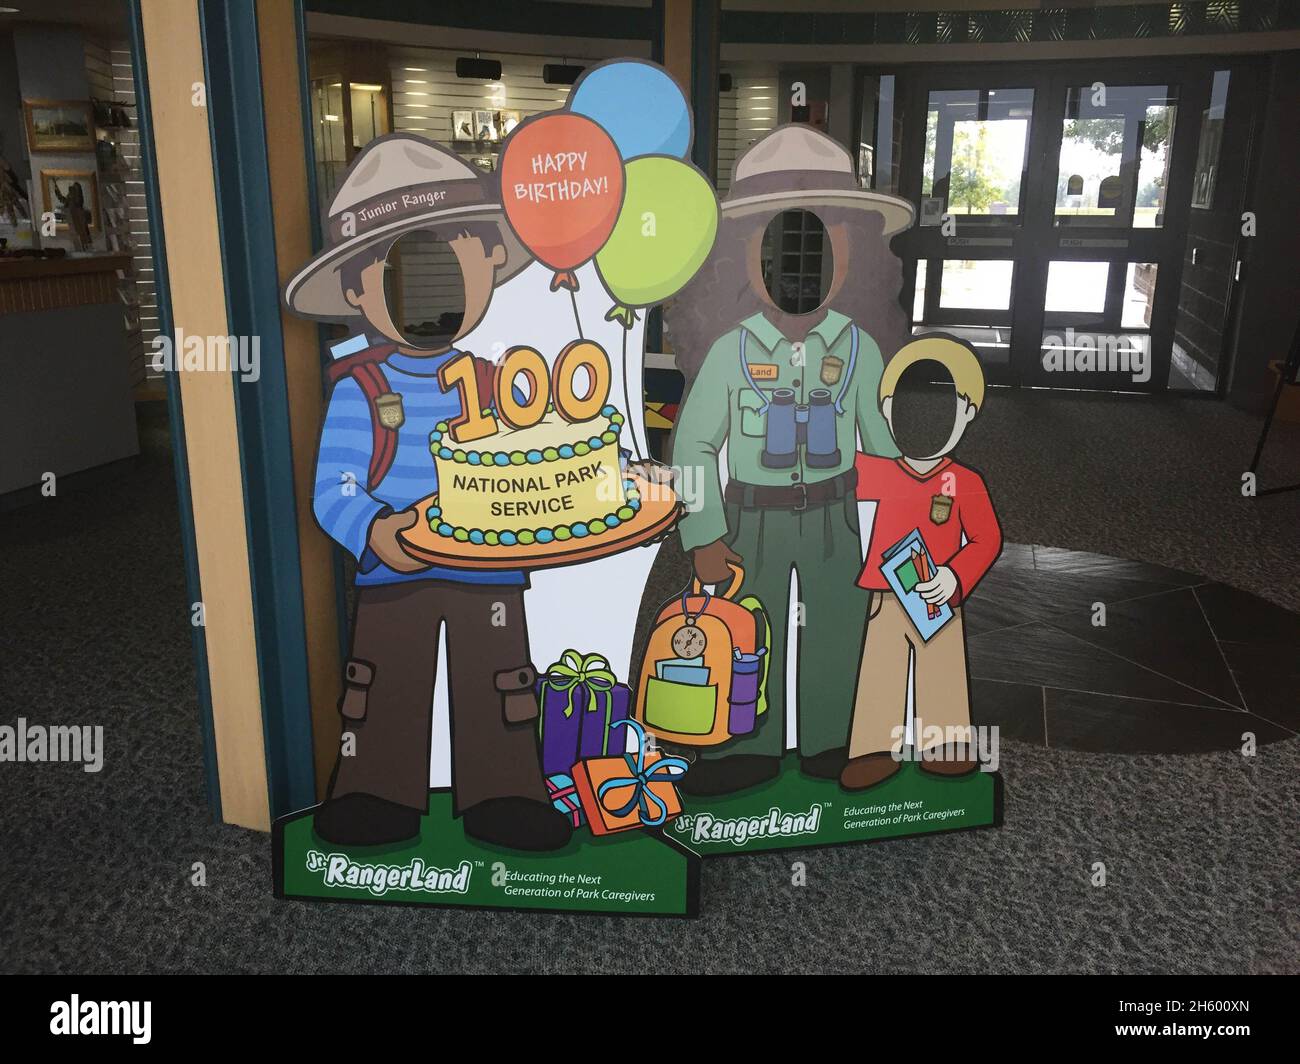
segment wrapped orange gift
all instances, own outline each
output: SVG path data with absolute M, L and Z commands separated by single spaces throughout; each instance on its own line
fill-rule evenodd
M 575 787 L 592 834 L 603 835 L 636 828 L 661 826 L 683 810 L 674 782 L 685 774 L 688 764 L 683 759 L 646 751 L 645 733 L 638 721 L 626 719 L 614 722 L 610 729 L 627 725 L 636 735 L 636 751 L 619 756 L 591 758 L 575 763 L 572 772 Z

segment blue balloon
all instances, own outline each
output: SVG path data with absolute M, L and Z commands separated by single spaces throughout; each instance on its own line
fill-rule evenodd
M 608 132 L 625 161 L 647 155 L 668 155 L 684 159 L 689 151 L 692 132 L 691 112 L 679 85 L 660 67 L 649 62 L 617 61 L 593 68 L 582 76 L 569 97 L 568 108 L 595 121 Z

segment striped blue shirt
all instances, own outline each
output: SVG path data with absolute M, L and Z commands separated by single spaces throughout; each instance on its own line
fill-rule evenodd
M 366 489 L 372 449 L 372 423 L 369 405 L 358 383 L 351 376 L 338 381 L 331 394 L 320 439 L 312 506 L 319 526 L 358 561 L 356 585 L 363 586 L 433 579 L 472 583 L 524 585 L 527 581 L 523 572 L 457 569 L 434 566 L 415 573 L 398 573 L 382 563 L 367 544 L 373 520 L 389 512 L 399 512 L 437 490 L 437 474 L 429 446 L 429 435 L 437 423 L 461 414 L 460 394 L 442 390 L 437 375 L 440 366 L 460 352 L 453 350 L 436 356 L 416 357 L 394 352 L 381 366 L 391 390 L 401 396 L 405 421 L 399 430 L 393 466 L 372 492 Z

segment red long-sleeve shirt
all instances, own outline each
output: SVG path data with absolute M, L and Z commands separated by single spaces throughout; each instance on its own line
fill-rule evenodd
M 951 567 L 960 584 L 951 601 L 954 606 L 969 596 L 1000 554 L 1003 535 L 984 481 L 976 471 L 946 458 L 925 475 L 914 471 L 904 460 L 861 454 L 856 455 L 857 498 L 862 501 L 878 501 L 867 558 L 857 583 L 869 590 L 887 590 L 889 586 L 880 571 L 883 552 L 918 528 L 936 565 Z M 943 510 L 942 500 L 935 506 L 936 497 L 951 499 L 951 508 L 946 521 L 936 523 L 932 509 Z

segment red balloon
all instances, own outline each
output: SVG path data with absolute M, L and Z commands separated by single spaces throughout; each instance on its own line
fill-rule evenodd
M 616 145 L 600 125 L 585 117 L 568 112 L 542 114 L 521 124 L 504 143 L 500 161 L 501 194 L 506 215 L 513 232 L 536 259 L 557 272 L 551 287 L 578 287 L 572 271 L 595 256 L 611 235 L 621 208 L 624 189 L 624 166 Z

